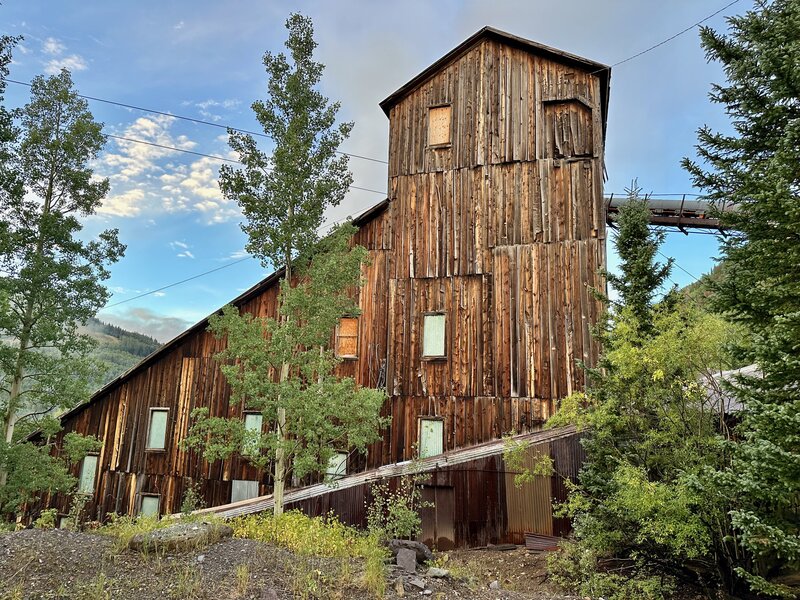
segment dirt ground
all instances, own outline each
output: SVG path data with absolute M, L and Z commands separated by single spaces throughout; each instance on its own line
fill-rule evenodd
M 342 562 L 337 559 L 299 557 L 287 550 L 252 540 L 228 539 L 195 551 L 160 555 L 144 555 L 127 550 L 115 550 L 113 539 L 102 535 L 55 530 L 26 530 L 0 535 L 0 599 L 141 600 L 170 598 L 196 600 L 326 598 L 357 599 L 370 597 L 358 584 L 363 565 L 354 560 L 347 567 L 350 577 L 342 577 Z M 452 573 L 446 578 L 425 577 L 423 568 L 414 586 L 391 566 L 387 579 L 386 598 L 413 598 L 497 600 L 568 600 L 547 585 L 544 557 L 519 549 L 509 551 L 465 550 L 438 555 L 437 562 Z M 500 589 L 489 589 L 493 580 Z M 403 591 L 399 590 L 398 579 L 403 581 Z

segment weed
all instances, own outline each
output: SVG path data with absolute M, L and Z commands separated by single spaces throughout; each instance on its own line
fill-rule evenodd
M 239 596 L 244 596 L 246 593 L 249 586 L 249 580 L 250 576 L 248 564 L 239 564 L 236 568 L 236 589 Z
M 311 518 L 297 511 L 290 511 L 276 517 L 270 513 L 250 515 L 236 519 L 231 522 L 236 537 L 253 539 L 285 547 L 299 556 L 292 568 L 291 576 L 300 598 L 317 597 L 320 589 L 326 590 L 356 583 L 370 595 L 376 599 L 384 596 L 386 585 L 386 572 L 385 561 L 389 554 L 377 535 L 368 535 L 342 523 L 333 515 Z M 331 576 L 323 576 L 317 567 L 309 564 L 308 557 L 326 557 L 342 559 L 337 582 Z M 360 579 L 353 578 L 349 562 L 351 558 L 364 559 L 364 573 Z
M 2 592 L 2 595 L 0 595 L 0 600 L 23 600 L 24 596 L 23 588 L 22 584 L 18 584 L 17 586 L 12 589 Z
M 196 600 L 202 597 L 203 591 L 202 578 L 200 573 L 194 568 L 190 566 L 186 566 L 176 572 L 174 579 L 175 584 L 170 593 L 171 597 L 177 600 Z
M 46 509 L 41 512 L 39 517 L 33 523 L 34 527 L 38 529 L 54 529 L 56 525 L 57 509 L 52 508 L 50 509 Z
M 79 587 L 73 597 L 77 600 L 111 600 L 112 596 L 111 591 L 111 581 L 102 571 L 87 583 Z

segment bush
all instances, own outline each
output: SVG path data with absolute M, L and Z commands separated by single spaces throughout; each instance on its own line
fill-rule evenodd
M 54 507 L 50 509 L 46 509 L 41 512 L 39 517 L 35 520 L 33 524 L 35 528 L 48 530 L 56 528 L 57 511 Z

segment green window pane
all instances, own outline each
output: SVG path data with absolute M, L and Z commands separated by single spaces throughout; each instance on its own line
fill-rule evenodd
M 347 453 L 343 452 L 338 452 L 330 458 L 326 472 L 326 478 L 329 480 L 334 480 L 343 477 L 347 474 Z
M 445 356 L 445 315 L 442 314 L 424 315 L 423 348 L 423 356 L 432 357 Z
M 443 453 L 443 420 L 421 419 L 420 428 L 420 433 L 419 456 L 423 458 Z
M 158 516 L 160 511 L 160 496 L 150 495 L 146 496 L 142 496 L 141 499 L 140 516 Z
M 147 449 L 164 449 L 165 445 L 168 411 L 165 409 L 153 409 L 150 414 L 150 422 Z
M 245 455 L 253 455 L 258 453 L 258 441 L 262 432 L 263 416 L 257 413 L 246 413 L 244 419 L 245 428 L 248 435 L 245 443 L 244 452 Z
M 233 480 L 232 484 L 231 503 L 258 497 L 259 493 L 258 486 L 258 481 L 250 480 Z
M 94 494 L 96 469 L 97 471 L 98 456 L 94 455 L 87 455 L 82 462 L 79 480 L 78 491 L 81 493 L 90 494 Z

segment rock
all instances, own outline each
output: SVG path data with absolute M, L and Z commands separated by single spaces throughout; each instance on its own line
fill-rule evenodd
M 277 594 L 274 589 L 270 588 L 264 591 L 261 596 L 261 600 L 279 600 L 279 598 Z
M 416 572 L 416 565 L 417 563 L 416 554 L 413 549 L 404 548 L 400 548 L 397 553 L 396 558 L 396 564 L 404 571 L 412 574 Z
M 426 573 L 426 576 L 436 578 L 443 578 L 449 576 L 449 570 L 435 567 L 430 567 Z
M 427 595 L 432 595 L 433 591 L 429 589 L 425 589 L 424 591 L 423 589 L 422 595 L 429 596 Z
M 205 559 L 205 555 L 202 554 L 198 556 L 197 555 L 196 562 L 200 563 L 203 563 Z
M 495 590 L 500 589 L 500 585 L 498 580 L 493 580 L 489 585 L 489 589 Z
M 193 523 L 180 523 L 168 527 L 134 535 L 129 542 L 129 547 L 134 550 L 141 551 L 157 551 L 161 550 L 178 551 L 193 550 L 217 541 L 223 538 L 232 536 L 233 530 L 229 525 L 203 522 L 195 522 Z
M 413 578 L 408 581 L 409 584 L 421 590 L 424 590 L 426 586 L 424 580 L 423 580 L 419 578 Z
M 394 590 L 396 595 L 401 598 L 405 596 L 405 589 L 402 577 L 398 577 L 394 583 Z
M 393 539 L 388 542 L 388 546 L 393 556 L 396 556 L 399 550 L 403 548 L 415 550 L 416 556 L 417 563 L 424 563 L 433 560 L 433 555 L 430 549 L 425 545 L 419 542 L 414 541 Z

